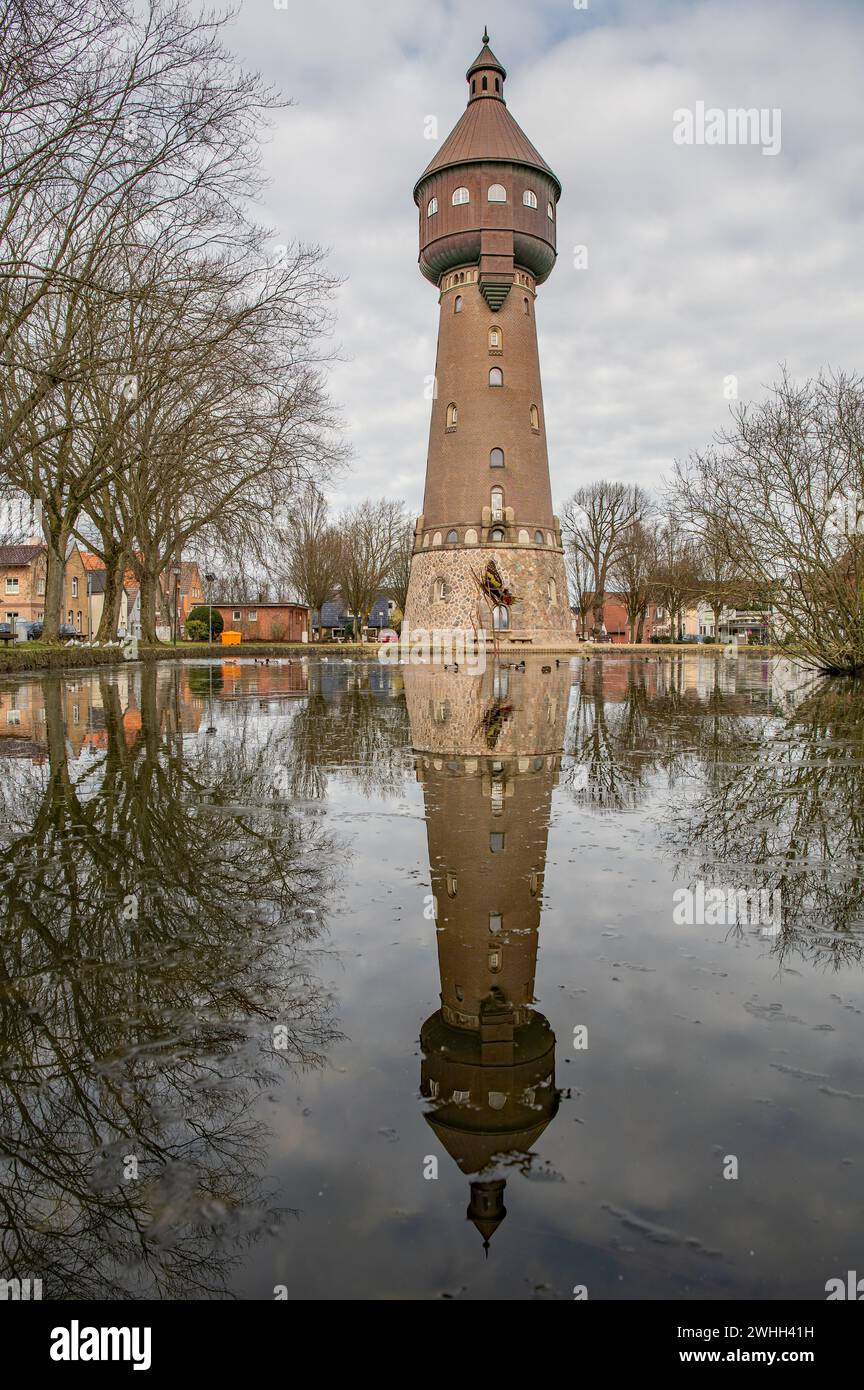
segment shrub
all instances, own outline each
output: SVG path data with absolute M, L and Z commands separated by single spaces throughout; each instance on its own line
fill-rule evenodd
M 186 634 L 193 640 L 207 640 L 210 629 L 210 621 L 209 614 L 212 613 L 212 629 L 213 637 L 217 638 L 222 632 L 224 625 L 224 620 L 220 612 L 214 608 L 208 609 L 207 605 L 199 605 L 190 610 L 185 623 Z M 204 629 L 200 636 L 193 637 L 193 623 L 197 631 L 199 626 Z

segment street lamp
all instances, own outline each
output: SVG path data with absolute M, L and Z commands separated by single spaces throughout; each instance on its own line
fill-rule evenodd
M 205 574 L 205 580 L 207 584 L 208 629 L 208 645 L 212 646 L 212 617 L 211 594 L 210 586 L 215 578 L 214 574 L 209 572 Z

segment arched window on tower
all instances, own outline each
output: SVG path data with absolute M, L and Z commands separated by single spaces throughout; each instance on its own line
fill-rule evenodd
M 452 529 L 447 532 L 446 541 L 447 544 L 454 544 L 458 543 L 458 530 Z
M 550 601 L 553 605 L 557 604 L 557 586 L 553 577 L 548 582 L 548 593 Z
M 491 450 L 490 455 L 490 467 L 497 468 L 503 468 L 505 464 L 504 450 L 496 447 Z
M 456 294 L 454 301 L 454 313 L 460 313 L 462 309 L 463 302 L 461 294 Z
M 497 367 L 492 367 L 489 372 L 489 387 L 499 387 L 503 386 L 503 373 L 501 369 Z
M 493 629 L 497 631 L 505 631 L 509 629 L 510 621 L 509 608 L 505 605 L 499 605 L 492 609 L 493 625 Z
M 503 333 L 500 327 L 496 326 L 492 326 L 489 330 L 488 335 L 488 344 L 490 352 L 501 352 L 503 349 Z
M 531 429 L 536 432 L 539 432 L 540 427 L 539 412 L 538 408 L 535 404 L 531 404 L 529 413 Z
M 503 488 L 495 486 L 491 490 L 490 500 L 491 510 L 491 517 L 492 521 L 502 521 L 504 517 L 504 497 Z
M 452 196 L 452 205 L 455 206 L 466 204 L 470 201 L 470 195 L 467 187 L 461 186 L 455 189 Z
M 432 197 L 427 204 L 427 218 L 437 213 L 438 209 L 438 202 L 437 197 Z
M 495 91 L 500 93 L 500 81 L 497 76 L 495 79 Z
M 489 202 L 506 202 L 507 199 L 506 190 L 501 184 L 493 184 L 488 188 L 487 198 Z
M 534 533 L 534 540 L 536 544 L 540 545 L 544 544 L 544 534 L 542 530 L 538 529 Z
M 440 576 L 436 578 L 433 588 L 434 599 L 438 601 L 446 599 L 448 595 L 448 589 L 446 579 Z
M 447 407 L 446 420 L 448 429 L 455 429 L 458 423 L 458 411 L 455 403 L 450 403 Z
M 488 90 L 488 78 L 484 75 L 482 78 L 482 90 L 484 91 Z
M 530 306 L 528 297 L 524 297 L 523 302 L 523 311 L 525 315 L 530 315 Z
M 472 94 L 476 94 L 476 79 L 472 78 L 471 84 L 471 88 Z
M 551 201 L 547 203 L 547 215 L 550 220 L 554 221 L 554 207 Z
M 502 542 L 505 538 L 505 533 L 503 529 L 496 527 L 490 532 L 490 540 L 493 542 Z
M 531 190 L 525 190 L 523 194 L 523 205 L 530 208 L 536 209 L 538 205 L 536 193 Z

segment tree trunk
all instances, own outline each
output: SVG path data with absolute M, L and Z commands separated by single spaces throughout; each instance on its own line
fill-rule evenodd
M 59 626 L 63 618 L 62 613 L 66 547 L 70 533 L 69 528 L 61 527 L 57 529 L 46 530 L 47 553 L 46 580 L 43 626 L 43 642 L 57 642 L 59 638 Z
M 594 623 L 593 635 L 598 636 L 602 631 L 604 620 L 605 590 L 598 590 L 595 594 L 593 603 Z
M 106 585 L 102 613 L 96 637 L 99 642 L 113 641 L 117 638 L 123 587 L 122 581 L 125 555 L 121 549 L 108 556 L 106 566 Z
M 156 623 L 156 610 L 157 586 L 156 579 L 151 569 L 146 564 L 142 569 L 140 594 L 141 624 L 141 641 L 146 644 L 157 644 Z
M 644 607 L 639 611 L 635 640 L 637 644 L 642 644 L 644 633 L 644 625 L 647 611 Z

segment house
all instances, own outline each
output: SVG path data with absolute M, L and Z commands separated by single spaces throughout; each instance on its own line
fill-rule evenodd
M 306 605 L 283 602 L 256 602 L 250 603 L 234 603 L 214 602 L 213 608 L 221 614 L 224 622 L 224 630 L 240 631 L 243 642 L 302 642 L 307 631 L 309 610 Z
M 46 572 L 46 547 L 41 542 L 33 541 L 23 545 L 0 545 L 0 596 L 3 605 L 0 611 L 0 621 L 7 623 L 41 621 L 44 617 L 44 603 Z
M 317 640 L 331 640 L 343 637 L 351 637 L 354 630 L 355 615 L 351 612 L 342 597 L 341 591 L 337 586 L 332 598 L 323 604 L 319 621 L 318 610 L 312 610 L 312 635 Z M 374 641 L 381 628 L 390 627 L 401 621 L 402 615 L 392 598 L 382 592 L 377 595 L 369 611 L 367 620 L 362 626 L 363 637 Z
M 107 573 L 104 560 L 75 543 L 67 557 L 64 575 L 64 596 L 62 621 L 73 626 L 88 640 L 95 638 L 101 622 L 107 585 Z M 121 595 L 120 607 L 118 615 L 118 632 L 126 632 L 128 619 L 125 588 Z

